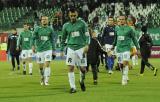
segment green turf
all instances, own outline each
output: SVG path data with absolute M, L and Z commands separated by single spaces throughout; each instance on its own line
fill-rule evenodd
M 64 61 L 56 61 L 51 63 L 52 69 L 52 75 L 50 81 L 51 86 L 41 86 L 39 82 L 40 77 L 39 75 L 39 71 L 36 63 L 34 63 L 34 67 L 33 74 L 32 76 L 28 75 L 22 75 L 22 69 L 20 72 L 16 71 L 14 72 L 10 70 L 11 66 L 10 62 L 0 62 L 0 102 L 160 102 L 160 78 L 159 76 L 155 77 L 153 76 L 153 72 L 146 68 L 145 73 L 143 77 L 138 76 L 139 68 L 140 65 L 136 67 L 132 70 L 130 70 L 129 74 L 130 80 L 129 84 L 126 86 L 122 86 L 121 83 L 121 73 L 118 71 L 114 71 L 114 74 L 110 76 L 106 72 L 105 68 L 102 65 L 100 68 L 99 78 L 98 81 L 98 85 L 93 85 L 92 74 L 91 72 L 88 72 L 86 76 L 86 81 L 85 79 L 87 89 L 86 92 L 82 92 L 79 85 L 78 81 L 79 77 L 78 70 L 76 70 L 76 79 L 77 93 L 73 94 L 69 94 L 69 87 L 67 69 Z M 150 62 L 153 63 L 156 67 L 160 66 L 159 62 L 160 63 L 159 59 L 150 59 Z

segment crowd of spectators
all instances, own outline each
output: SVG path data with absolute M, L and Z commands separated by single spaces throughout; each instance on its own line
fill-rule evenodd
M 112 15 L 113 16 L 117 16 L 119 12 L 120 11 L 124 11 L 127 15 L 130 14 L 134 14 L 136 13 L 136 17 L 138 20 L 143 22 L 144 21 L 147 19 L 152 17 L 156 19 L 160 17 L 156 14 L 155 13 L 159 12 L 159 8 L 158 8 L 160 4 L 160 0 L 118 0 L 0 0 L 0 11 L 4 9 L 4 8 L 15 7 L 23 7 L 21 6 L 31 7 L 34 11 L 35 17 L 41 18 L 39 17 L 43 14 L 42 13 L 38 11 L 42 11 L 42 9 L 55 8 L 60 8 L 60 9 L 57 14 L 62 14 L 62 19 L 64 24 L 66 22 L 68 18 L 67 13 L 71 5 L 73 5 L 78 8 L 79 8 L 79 17 L 83 18 L 84 20 L 88 22 L 92 22 L 94 18 L 94 17 L 98 17 L 99 23 L 100 24 L 101 24 L 106 20 L 108 16 Z M 159 25 L 160 23 L 158 23 L 159 22 L 160 22 L 159 20 L 155 20 L 148 22 L 152 24 L 156 22 L 157 22 L 156 24 Z M 148 12 L 151 10 L 155 8 L 155 3 L 157 7 L 153 12 Z M 139 13 L 137 13 L 135 12 L 139 11 Z

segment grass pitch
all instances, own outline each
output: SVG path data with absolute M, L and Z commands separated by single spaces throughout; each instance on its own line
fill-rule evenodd
M 52 75 L 50 79 L 50 86 L 41 86 L 39 82 L 40 78 L 38 67 L 36 63 L 34 63 L 33 75 L 22 75 L 22 66 L 20 71 L 11 71 L 11 63 L 9 62 L 0 62 L 0 102 L 160 102 L 160 79 L 159 74 L 155 77 L 153 76 L 153 72 L 147 68 L 146 67 L 145 72 L 143 77 L 139 76 L 138 75 L 140 67 L 140 64 L 131 70 L 130 69 L 129 75 L 130 81 L 127 86 L 122 86 L 121 83 L 121 73 L 118 71 L 114 71 L 113 75 L 109 75 L 105 69 L 104 66 L 100 66 L 100 71 L 98 74 L 98 85 L 93 85 L 93 82 L 92 75 L 91 71 L 87 73 L 85 82 L 86 84 L 86 92 L 82 92 L 78 81 L 79 79 L 79 72 L 76 68 L 76 79 L 77 93 L 73 94 L 69 94 L 69 89 L 70 89 L 68 81 L 68 71 L 64 61 L 54 61 L 51 63 L 52 71 Z M 160 60 L 158 59 L 150 59 L 149 61 L 156 67 L 160 69 Z

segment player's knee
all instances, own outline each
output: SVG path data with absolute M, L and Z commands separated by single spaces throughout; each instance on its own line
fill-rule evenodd
M 81 67 L 80 69 L 82 73 L 85 73 L 86 71 L 86 67 Z
M 28 59 L 28 62 L 31 62 L 32 60 L 32 58 L 30 56 Z
M 39 68 L 42 69 L 43 69 L 43 64 L 39 64 Z
M 67 66 L 69 67 L 68 70 L 69 68 L 69 72 L 74 72 L 74 66 Z
M 123 64 L 124 66 L 128 66 L 129 64 L 129 62 L 128 61 L 124 61 Z
M 50 63 L 51 62 L 47 61 L 45 63 L 45 67 L 49 67 Z

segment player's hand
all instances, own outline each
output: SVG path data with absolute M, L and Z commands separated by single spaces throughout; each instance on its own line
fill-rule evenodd
M 88 52 L 89 46 L 87 44 L 84 48 L 83 54 L 84 52 L 84 54 Z
M 35 46 L 32 46 L 32 50 L 34 54 L 35 52 Z

